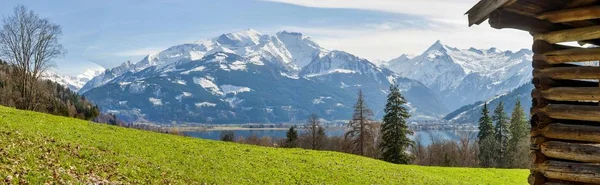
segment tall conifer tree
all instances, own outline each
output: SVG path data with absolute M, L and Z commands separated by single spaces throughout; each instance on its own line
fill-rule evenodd
M 507 167 L 508 161 L 507 151 L 508 149 L 508 141 L 510 140 L 511 134 L 509 128 L 510 127 L 508 117 L 504 111 L 503 102 L 500 102 L 494 111 L 494 114 L 492 118 L 495 123 L 496 155 L 495 153 L 496 159 L 497 167 Z
M 518 100 L 515 105 L 514 109 L 511 115 L 510 126 L 510 131 L 512 135 L 509 141 L 508 145 L 508 156 L 511 160 L 511 165 L 508 167 L 519 168 L 517 167 L 523 168 L 527 167 L 528 158 L 526 157 L 529 151 L 529 148 L 527 148 L 529 126 L 526 118 L 525 113 L 521 105 L 520 100 Z
M 287 133 L 286 134 L 286 139 L 284 145 L 284 147 L 289 148 L 294 148 L 297 146 L 297 142 L 298 134 L 296 128 L 295 130 L 295 126 L 291 126 Z
M 489 115 L 489 111 L 486 103 L 485 103 L 482 110 L 481 114 L 481 118 L 479 120 L 479 128 L 480 132 L 478 134 L 479 156 L 478 156 L 480 163 L 481 167 L 491 167 L 495 166 L 494 156 L 495 150 L 495 144 L 494 140 L 495 134 L 494 129 L 491 117 Z
M 385 113 L 381 129 L 382 139 L 379 148 L 381 152 L 382 158 L 385 161 L 398 164 L 407 164 L 411 157 L 404 151 L 414 143 L 406 136 L 409 134 L 413 135 L 413 132 L 409 130 L 406 121 L 410 116 L 409 112 L 404 106 L 407 102 L 399 90 L 397 85 L 391 85 L 390 92 L 387 97 L 387 103 L 385 109 Z

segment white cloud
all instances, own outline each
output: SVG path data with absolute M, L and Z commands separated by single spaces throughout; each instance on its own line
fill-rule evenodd
M 530 48 L 532 37 L 526 32 L 515 30 L 498 30 L 491 28 L 486 24 L 472 27 L 462 26 L 454 26 L 446 24 L 433 24 L 428 28 L 395 28 L 391 25 L 367 25 L 355 28 L 320 28 L 298 27 L 287 27 L 281 28 L 286 30 L 302 32 L 311 37 L 322 46 L 329 49 L 343 50 L 368 59 L 373 60 L 378 59 L 389 60 L 403 54 L 419 54 L 424 51 L 437 40 L 442 40 L 443 43 L 450 46 L 461 48 L 467 48 L 471 47 L 480 48 L 485 48 L 496 47 L 502 50 L 518 50 L 524 48 Z
M 292 4 L 301 6 L 321 8 L 344 8 L 368 10 L 381 11 L 386 12 L 407 14 L 423 16 L 428 18 L 445 19 L 449 18 L 451 19 L 455 19 L 460 17 L 480 0 L 264 0 L 268 1 Z
M 147 48 L 142 48 L 118 52 L 114 54 L 115 56 L 126 57 L 139 56 L 143 56 L 155 53 L 160 51 L 163 49 L 152 47 L 145 47 Z
M 378 59 L 388 60 L 403 54 L 420 54 L 437 40 L 441 40 L 445 44 L 456 47 L 463 48 L 475 47 L 480 48 L 496 47 L 500 49 L 518 50 L 524 48 L 530 48 L 532 37 L 526 32 L 515 30 L 499 30 L 491 28 L 487 23 L 478 26 L 468 27 L 465 12 L 478 2 L 477 0 L 345 0 L 265 0 L 275 2 L 292 4 L 301 6 L 321 8 L 345 8 L 378 11 L 414 15 L 422 17 L 429 21 L 414 23 L 419 25 L 408 26 L 406 21 L 375 23 L 348 28 L 344 27 L 317 28 L 311 27 L 284 27 L 280 29 L 302 32 L 308 35 L 325 48 L 343 50 L 371 60 Z

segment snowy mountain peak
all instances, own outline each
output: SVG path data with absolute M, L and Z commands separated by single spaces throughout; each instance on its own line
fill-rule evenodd
M 305 37 L 302 33 L 296 32 L 289 32 L 285 30 L 283 31 L 277 32 L 276 34 L 278 37 L 287 35 L 300 38 L 301 39 L 305 38 Z
M 101 67 L 102 68 L 92 69 L 86 69 L 83 73 L 76 76 L 76 78 L 84 80 L 86 82 L 90 80 L 96 76 L 97 76 L 103 73 L 106 69 Z
M 484 54 L 483 51 L 472 47 L 471 46 L 468 50 L 468 51 L 476 53 L 482 55 Z
M 329 51 L 323 48 L 313 41 L 312 42 L 311 38 L 304 35 L 302 33 L 294 32 L 281 31 L 276 34 L 277 39 L 281 41 L 291 56 L 293 61 L 292 61 L 299 69 L 307 65 L 312 61 L 315 56 L 320 56 Z
M 72 90 L 72 91 L 76 92 L 82 88 L 85 84 L 96 76 L 101 74 L 103 73 L 105 69 L 100 67 L 101 68 L 91 69 L 87 69 L 82 73 L 78 75 L 74 76 L 64 75 L 59 74 L 54 71 L 47 71 L 42 74 L 42 78 L 48 80 L 55 82 L 64 86 Z
M 248 29 L 235 32 L 227 33 L 211 39 L 201 40 L 193 43 L 189 43 L 173 46 L 154 54 L 150 54 L 137 63 L 126 62 L 102 74 L 81 89 L 81 93 L 109 82 L 119 76 L 128 72 L 138 72 L 153 66 L 159 66 L 156 68 L 162 68 L 173 63 L 180 62 L 199 60 L 206 56 L 220 52 L 229 53 L 256 60 L 263 60 L 271 63 L 286 71 L 292 75 L 296 75 L 303 67 L 307 65 L 316 57 L 322 55 L 328 51 L 317 44 L 307 37 L 300 33 L 283 31 L 272 36 L 264 35 L 253 29 Z
M 442 51 L 442 52 L 447 50 L 447 47 L 443 44 L 442 43 L 440 40 L 437 40 L 436 42 L 429 47 L 426 51 L 426 52 L 431 51 Z
M 492 47 L 486 51 L 488 52 L 486 53 L 500 53 L 503 52 L 499 50 L 495 47 Z
M 435 91 L 447 97 L 443 98 L 447 107 L 454 108 L 458 105 L 468 104 L 488 98 L 497 94 L 504 93 L 530 81 L 531 73 L 531 67 L 530 63 L 532 55 L 531 50 L 521 50 L 516 53 L 509 51 L 502 51 L 494 47 L 487 49 L 477 49 L 472 47 L 468 49 L 460 49 L 448 46 L 443 44 L 438 40 L 422 54 L 404 62 L 391 62 L 387 67 L 404 77 L 416 79 Z
M 216 41 L 221 44 L 236 47 L 242 47 L 256 45 L 260 43 L 262 35 L 258 32 L 255 30 L 251 29 L 247 29 L 241 31 L 224 34 L 218 37 Z
M 403 54 L 398 57 L 393 59 L 388 62 L 389 64 L 393 63 L 402 62 L 408 61 L 412 58 L 408 58 L 410 57 L 406 54 Z

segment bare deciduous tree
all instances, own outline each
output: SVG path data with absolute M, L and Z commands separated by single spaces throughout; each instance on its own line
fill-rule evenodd
M 308 141 L 308 145 L 309 144 L 311 149 L 316 150 L 320 150 L 324 146 L 325 142 L 327 136 L 326 136 L 324 128 L 321 126 L 319 118 L 316 114 L 312 113 L 309 117 L 307 121 L 307 123 L 305 127 L 307 132 L 303 135 L 302 139 Z
M 354 113 L 352 117 L 348 124 L 351 130 L 347 131 L 344 136 L 346 140 L 351 142 L 348 148 L 348 152 L 356 154 L 365 156 L 365 148 L 369 147 L 373 145 L 373 137 L 375 133 L 369 132 L 371 131 L 373 112 L 367 107 L 362 90 L 359 90 L 357 102 L 354 107 Z
M 35 83 L 43 72 L 54 65 L 52 60 L 63 55 L 65 51 L 62 46 L 58 41 L 62 33 L 60 26 L 52 23 L 47 18 L 40 18 L 35 12 L 28 10 L 24 5 L 20 5 L 14 8 L 14 15 L 9 16 L 4 18 L 2 27 L 0 30 L 0 57 L 16 68 L 12 75 L 20 78 L 18 85 L 22 100 L 18 108 L 34 110 L 36 102 L 36 90 Z

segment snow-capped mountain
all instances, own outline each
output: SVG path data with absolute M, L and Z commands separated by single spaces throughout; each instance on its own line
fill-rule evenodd
M 412 119 L 436 119 L 436 114 L 448 111 L 445 107 L 441 106 L 441 103 L 433 92 L 417 81 L 403 77 L 385 68 L 381 68 L 365 59 L 358 57 L 346 52 L 334 50 L 325 55 L 317 57 L 308 65 L 303 68 L 299 75 L 305 78 L 328 84 L 339 85 L 340 88 L 349 90 L 353 92 L 363 89 L 366 98 L 371 98 L 371 101 L 380 106 L 374 109 L 375 113 L 381 115 L 386 99 L 381 97 L 386 97 L 389 92 L 388 89 L 391 84 L 397 84 L 409 102 L 408 106 L 413 116 Z
M 83 93 L 91 89 L 102 85 L 125 73 L 130 72 L 135 73 L 152 66 L 158 66 L 167 65 L 182 60 L 198 60 L 204 57 L 218 52 L 231 53 L 254 60 L 265 60 L 270 63 L 272 63 L 283 69 L 286 74 L 294 75 L 303 67 L 312 61 L 314 57 L 319 55 L 328 51 L 315 43 L 309 38 L 300 33 L 282 31 L 273 36 L 265 35 L 251 29 L 241 31 L 232 33 L 223 34 L 218 37 L 207 40 L 203 40 L 192 43 L 179 45 L 171 47 L 161 52 L 149 55 L 139 62 L 135 63 L 125 62 L 121 66 L 114 68 L 99 76 L 81 89 L 80 93 Z
M 444 45 L 438 40 L 422 54 L 413 58 L 409 58 L 404 55 L 397 58 L 387 63 L 386 67 L 402 76 L 420 81 L 435 92 L 439 94 L 445 106 L 451 109 L 455 109 L 468 104 L 487 99 L 514 89 L 526 83 L 530 82 L 532 69 L 531 65 L 532 51 L 524 49 L 516 52 L 508 51 L 501 51 L 495 48 L 481 50 L 473 48 L 465 49 L 460 49 Z
M 292 122 L 305 119 L 312 112 L 318 113 L 322 118 L 329 120 L 348 120 L 359 89 L 363 89 L 368 105 L 376 112 L 376 116 L 381 117 L 388 89 L 391 82 L 397 82 L 404 92 L 415 119 L 433 119 L 441 117 L 447 110 L 441 104 L 434 93 L 420 82 L 402 77 L 389 70 L 377 66 L 366 60 L 342 51 L 330 51 L 321 47 L 301 33 L 280 32 L 273 36 L 263 35 L 253 30 L 246 30 L 239 32 L 224 34 L 215 38 L 190 44 L 178 45 L 148 56 L 136 63 L 127 62 L 94 78 L 81 91 L 85 96 L 104 110 L 115 114 L 128 121 L 147 121 L 159 123 L 271 123 Z
M 96 68 L 98 69 L 87 69 L 82 73 L 78 75 L 74 76 L 65 75 L 61 75 L 53 71 L 46 71 L 43 75 L 42 73 L 42 78 L 45 79 L 50 80 L 67 87 L 73 91 L 77 92 L 78 91 L 89 81 L 95 77 L 103 73 L 105 69 L 101 68 Z

